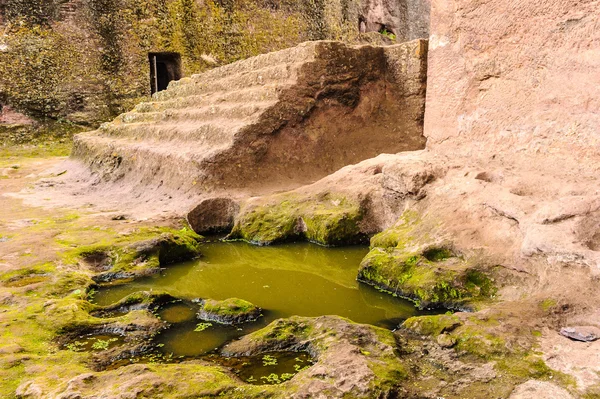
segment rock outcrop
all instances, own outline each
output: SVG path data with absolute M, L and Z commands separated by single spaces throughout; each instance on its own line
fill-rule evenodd
M 139 104 L 134 111 L 124 114 L 94 132 L 76 136 L 72 157 L 83 161 L 106 181 L 122 180 L 133 187 L 141 185 L 146 189 L 166 188 L 173 191 L 196 192 L 227 188 L 287 187 L 316 180 L 346 165 L 386 152 L 397 152 L 423 148 L 422 122 L 424 107 L 427 41 L 419 40 L 390 47 L 350 46 L 335 42 L 309 42 L 294 48 L 248 59 L 173 83 L 168 90 L 156 94 L 151 102 Z

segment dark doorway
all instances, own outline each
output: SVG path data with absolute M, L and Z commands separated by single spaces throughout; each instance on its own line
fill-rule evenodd
M 181 70 L 181 57 L 179 53 L 166 52 L 161 53 L 149 53 L 151 92 L 153 94 L 159 91 L 165 90 L 168 86 L 169 82 L 181 79 L 182 75 Z

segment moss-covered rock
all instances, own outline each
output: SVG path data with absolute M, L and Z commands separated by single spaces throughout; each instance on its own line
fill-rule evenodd
M 193 259 L 200 256 L 200 243 L 203 238 L 190 229 L 185 227 L 180 230 L 165 228 L 144 229 L 110 243 L 102 243 L 86 246 L 82 246 L 68 252 L 65 256 L 66 262 L 73 263 L 79 262 L 95 272 L 101 272 L 93 277 L 94 281 L 101 283 L 117 280 L 127 280 L 156 273 L 161 267 L 178 262 Z
M 420 308 L 436 307 L 455 308 L 467 308 L 470 300 L 478 298 L 491 298 L 496 292 L 493 282 L 478 266 L 458 257 L 440 262 L 433 262 L 429 260 L 421 253 L 406 253 L 397 249 L 388 250 L 374 247 L 361 263 L 358 279 L 363 282 L 370 284 L 399 296 L 414 300 Z
M 411 374 L 410 367 L 396 353 L 398 342 L 390 331 L 372 326 L 353 323 L 349 320 L 333 316 L 324 316 L 315 318 L 294 317 L 276 320 L 267 327 L 228 344 L 221 352 L 226 356 L 251 356 L 276 351 L 308 351 L 316 361 L 315 365 L 298 373 L 288 386 L 299 387 L 302 392 L 317 379 L 323 383 L 319 390 L 325 397 L 354 397 L 358 398 L 375 397 L 397 397 L 398 393 L 403 391 L 401 387 Z
M 433 315 L 431 316 L 426 316 L 412 317 L 406 320 L 402 325 L 403 328 L 420 335 L 436 336 L 443 333 L 452 331 L 462 324 L 461 320 L 455 315 Z
M 259 245 L 267 245 L 286 241 L 299 240 L 307 240 L 321 245 L 332 246 L 357 243 L 365 240 L 365 236 L 361 232 L 359 224 L 363 216 L 360 204 L 343 197 L 339 197 L 332 195 L 325 195 L 315 199 L 298 197 L 288 194 L 275 197 L 275 201 L 266 204 L 250 205 L 243 208 L 233 230 L 228 238 L 244 240 Z
M 447 241 L 433 238 L 431 231 L 425 231 L 419 226 L 420 220 L 417 214 L 408 211 L 397 225 L 371 238 L 371 250 L 361 263 L 358 278 L 361 281 L 396 295 L 413 300 L 420 308 L 439 307 L 462 309 L 470 308 L 474 301 L 493 298 L 497 290 L 491 275 L 492 268 L 479 263 L 476 259 L 470 259 L 456 253 L 451 244 Z
M 128 295 L 116 303 L 106 306 L 97 308 L 90 313 L 96 317 L 113 317 L 125 314 L 135 310 L 149 310 L 154 311 L 165 304 L 178 301 L 178 299 L 165 292 L 157 291 L 140 291 Z
M 261 315 L 262 309 L 245 300 L 234 298 L 230 298 L 225 300 L 220 301 L 208 299 L 200 302 L 201 308 L 197 315 L 199 319 L 206 321 L 212 321 L 220 324 L 233 325 L 256 321 Z

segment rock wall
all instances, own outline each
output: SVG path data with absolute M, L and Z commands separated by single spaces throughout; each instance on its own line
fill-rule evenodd
M 425 128 L 429 148 L 436 151 L 488 160 L 494 157 L 529 162 L 527 157 L 539 154 L 542 161 L 555 168 L 558 155 L 566 162 L 573 162 L 572 168 L 580 166 L 591 170 L 591 163 L 600 158 L 600 20 L 598 16 L 600 2 L 592 0 L 511 0 L 499 2 L 483 2 L 479 0 L 432 0 L 432 10 L 428 89 Z
M 380 31 L 386 31 L 392 33 L 401 41 L 412 40 L 420 38 L 428 38 L 429 34 L 430 0 L 367 0 L 363 6 L 363 10 L 359 18 L 361 32 Z

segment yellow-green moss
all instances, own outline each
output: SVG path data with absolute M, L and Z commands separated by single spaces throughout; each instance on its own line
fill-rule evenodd
M 317 199 L 307 199 L 286 195 L 276 202 L 243 210 L 229 238 L 234 239 L 241 239 L 255 244 L 264 245 L 299 239 L 303 239 L 323 245 L 339 245 L 357 242 L 363 238 L 358 224 L 362 217 L 360 206 L 345 198 L 327 195 Z
M 140 229 L 128 235 L 118 237 L 113 241 L 107 240 L 91 245 L 78 246 L 65 252 L 63 256 L 63 263 L 74 264 L 84 261 L 87 257 L 103 255 L 107 258 L 107 270 L 102 274 L 98 276 L 99 281 L 134 277 L 143 275 L 157 271 L 159 267 L 186 260 L 192 259 L 200 255 L 200 242 L 202 238 L 190 229 L 185 227 L 180 230 L 169 228 L 148 228 Z
M 371 240 L 371 250 L 361 263 L 358 279 L 390 293 L 415 301 L 419 307 L 446 307 L 462 309 L 473 305 L 474 301 L 487 300 L 494 297 L 497 289 L 491 276 L 492 268 L 481 265 L 474 259 L 466 259 L 455 252 L 451 243 L 431 237 L 433 227 L 430 221 L 426 226 L 417 213 L 409 210 L 404 213 L 396 225 L 374 236 Z
M 402 327 L 417 334 L 430 336 L 434 337 L 445 332 L 451 331 L 462 324 L 459 318 L 454 315 L 434 315 L 430 316 L 426 316 L 412 317 L 406 320 L 402 325 Z
M 397 249 L 389 250 L 378 248 L 373 248 L 362 262 L 359 273 L 359 280 L 367 283 L 394 294 L 414 300 L 421 307 L 441 306 L 452 307 L 460 307 L 469 300 L 476 298 L 490 298 L 495 294 L 496 290 L 491 279 L 484 273 L 460 258 L 455 258 L 453 263 L 442 263 L 429 261 L 422 253 L 405 253 Z
M 230 298 L 222 301 L 212 300 L 205 300 L 203 304 L 203 309 L 207 312 L 214 313 L 218 315 L 229 316 L 236 316 L 246 314 L 246 313 L 256 311 L 258 308 L 250 302 L 241 299 L 235 298 Z

